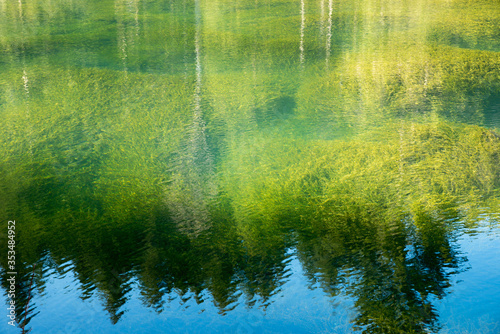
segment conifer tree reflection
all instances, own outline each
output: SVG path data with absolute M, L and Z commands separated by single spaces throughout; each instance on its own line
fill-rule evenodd
M 450 230 L 435 218 L 427 222 L 433 226 L 432 230 L 416 230 L 402 221 L 383 226 L 351 221 L 348 230 L 339 227 L 325 231 L 319 230 L 300 235 L 300 241 L 298 245 L 299 256 L 312 283 L 316 283 L 333 297 L 344 291 L 354 298 L 357 315 L 354 320 L 354 327 L 364 333 L 421 333 L 434 332 L 439 328 L 438 315 L 432 304 L 432 297 L 443 298 L 449 285 L 450 275 L 455 272 L 463 260 L 450 241 Z
M 173 169 L 172 183 L 167 196 L 166 202 L 171 211 L 171 215 L 180 229 L 194 237 L 210 227 L 211 218 L 208 207 L 217 193 L 217 187 L 215 179 L 215 169 L 213 161 L 213 155 L 208 144 L 208 133 L 205 118 L 206 111 L 202 99 L 203 92 L 202 81 L 203 77 L 202 56 L 203 47 L 202 40 L 202 22 L 200 1 L 196 0 L 194 4 L 195 28 L 194 41 L 195 63 L 195 82 L 194 86 L 192 122 L 186 130 L 187 134 L 184 145 L 178 153 L 178 158 Z

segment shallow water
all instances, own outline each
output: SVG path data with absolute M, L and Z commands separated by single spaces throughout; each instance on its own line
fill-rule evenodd
M 60 1 L 0 1 L 0 215 L 5 223 L 0 236 L 1 284 L 6 307 L 1 332 L 18 333 L 31 328 L 31 333 L 496 333 L 500 331 L 499 241 L 500 171 L 500 8 L 497 1 L 372 1 L 368 0 L 264 1 Z M 9 325 L 8 307 L 14 300 L 18 324 Z M 11 276 L 16 279 L 15 297 L 9 297 Z

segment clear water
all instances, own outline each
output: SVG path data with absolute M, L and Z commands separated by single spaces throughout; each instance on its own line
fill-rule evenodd
M 280 0 L 233 1 L 83 0 L 0 0 L 0 211 L 1 287 L 5 304 L 1 333 L 165 333 L 500 333 L 500 166 L 500 7 L 497 0 L 462 1 Z M 14 300 L 17 323 L 10 324 L 8 305 Z M 11 271 L 16 273 L 15 298 L 9 297 Z M 15 233 L 9 232 L 9 221 L 16 220 Z M 9 250 L 15 252 L 15 263 L 8 262 Z

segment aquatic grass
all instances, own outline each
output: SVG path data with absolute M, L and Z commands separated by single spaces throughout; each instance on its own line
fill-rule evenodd
M 294 117 L 296 103 L 294 96 L 297 84 L 293 80 L 294 76 L 285 71 L 268 72 L 261 66 L 245 71 L 246 76 L 243 80 L 240 76 L 241 72 L 226 71 L 214 73 L 210 71 L 205 78 L 207 87 L 204 94 L 211 109 L 206 115 L 208 130 L 215 130 L 230 141 L 233 137 L 238 137 L 240 131 L 259 131 L 264 128 L 272 131 L 275 125 Z
M 385 224 L 404 219 L 410 215 L 418 228 L 426 224 L 435 224 L 437 220 L 452 213 L 467 216 L 467 208 L 477 207 L 485 200 L 498 197 L 498 158 L 499 140 L 487 130 L 476 127 L 465 127 L 443 123 L 433 124 L 405 123 L 399 128 L 395 127 L 379 141 L 372 135 L 370 141 L 359 139 L 324 141 L 299 141 L 288 139 L 253 135 L 249 142 L 241 142 L 230 150 L 231 154 L 226 170 L 228 193 L 233 200 L 236 220 L 243 230 L 260 226 L 249 222 L 257 218 L 263 226 L 271 226 L 279 222 L 300 221 L 299 226 L 318 222 L 328 229 L 337 225 L 348 227 L 349 222 L 360 221 L 367 225 Z M 430 216 L 436 217 L 429 221 Z
M 484 112 L 488 105 L 488 98 L 498 95 L 500 89 L 497 84 L 500 73 L 498 64 L 500 58 L 496 52 L 466 50 L 446 47 L 396 45 L 392 49 L 383 54 L 365 51 L 361 54 L 353 53 L 344 56 L 338 65 L 338 71 L 323 74 L 318 76 L 312 75 L 299 90 L 301 100 L 298 109 L 305 119 L 310 116 L 329 119 L 336 123 L 340 122 L 348 126 L 356 125 L 366 127 L 371 123 L 382 123 L 395 117 L 425 121 L 434 121 L 440 118 L 469 123 L 480 123 L 484 121 Z
M 431 66 L 432 71 L 436 72 L 445 65 L 440 57 L 434 66 L 434 51 L 430 50 L 415 57 L 401 69 L 394 73 L 394 62 L 389 55 L 375 66 L 369 62 L 371 55 L 366 56 L 366 64 L 360 63 L 358 58 L 345 58 L 346 63 L 341 74 L 332 73 L 318 78 L 311 76 L 312 80 L 301 86 L 298 93 L 296 114 L 299 121 L 305 119 L 312 121 L 313 128 L 325 120 L 339 129 L 361 126 L 356 132 L 362 132 L 369 127 L 368 119 L 379 119 L 382 124 L 392 116 L 387 114 L 381 96 L 387 95 L 387 99 L 392 100 L 389 111 L 392 113 L 411 108 L 419 103 L 432 105 L 432 99 L 425 100 L 426 92 L 413 88 L 420 87 L 427 80 L 427 90 L 436 95 L 442 87 L 451 87 L 444 90 L 448 94 L 458 91 L 466 97 L 471 86 L 464 80 L 472 74 L 485 75 L 484 87 L 495 81 L 495 67 L 488 68 L 488 61 L 485 66 L 473 67 L 470 71 L 460 72 L 454 64 L 462 64 L 464 57 L 460 58 L 443 70 L 448 76 L 452 73 L 458 72 L 457 78 L 460 86 L 445 77 L 426 78 L 427 66 Z M 116 108 L 119 104 L 113 99 L 96 103 L 84 99 L 83 105 L 92 106 L 93 110 L 113 110 L 114 115 L 108 115 L 109 120 L 95 120 L 89 117 L 75 113 L 79 104 L 68 99 L 51 105 L 51 101 L 59 99 L 45 96 L 35 96 L 44 90 L 39 90 L 36 75 L 29 81 L 32 86 L 31 108 L 35 113 L 52 107 L 56 115 L 65 110 L 74 110 L 60 118 L 56 117 L 44 118 L 50 123 L 39 123 L 37 129 L 47 129 L 61 121 L 76 119 L 81 120 L 70 125 L 68 132 L 72 134 L 67 142 L 69 147 L 83 139 L 77 135 L 91 129 L 94 144 L 110 142 L 112 138 L 119 138 L 123 144 L 119 147 L 103 149 L 112 152 L 107 162 L 98 161 L 99 166 L 106 166 L 102 172 L 107 176 L 102 178 L 96 173 L 89 179 L 85 168 L 89 168 L 93 162 L 87 160 L 88 165 L 79 171 L 88 179 L 83 183 L 94 182 L 99 184 L 113 175 L 123 174 L 123 180 L 131 177 L 141 183 L 138 177 L 149 163 L 156 165 L 158 156 L 150 145 L 144 145 L 146 134 L 139 134 L 147 128 L 141 126 L 128 116 L 144 109 L 156 110 L 157 103 L 141 102 L 145 95 L 139 96 L 135 99 L 115 91 L 99 92 L 103 95 L 121 97 L 126 107 L 121 117 L 124 124 L 131 124 L 121 127 L 110 123 L 113 118 L 117 117 Z M 230 80 L 209 72 L 205 80 L 210 88 L 206 90 L 214 111 L 208 113 L 209 128 L 220 133 L 227 131 L 236 134 L 239 127 L 248 127 L 253 131 L 259 128 L 267 128 L 270 134 L 275 132 L 271 129 L 280 123 L 268 123 L 268 119 L 273 119 L 274 105 L 270 102 L 279 100 L 287 96 L 294 100 L 297 86 L 292 79 L 280 80 L 287 72 L 277 73 L 273 76 L 263 75 L 259 72 L 253 73 L 253 79 L 243 83 L 235 72 Z M 31 136 L 43 138 L 37 148 L 36 154 L 51 157 L 47 160 L 58 160 L 60 164 L 73 154 L 65 148 L 66 157 L 53 157 L 49 146 L 56 142 L 60 149 L 60 138 L 57 133 L 47 134 L 36 134 L 36 128 Z M 111 75 L 108 80 L 109 84 L 100 76 L 98 80 L 104 89 L 122 86 L 127 92 L 129 85 L 144 85 L 140 80 L 135 79 L 141 76 L 130 75 L 121 77 Z M 57 164 L 38 164 L 40 174 L 51 175 L 64 175 L 73 169 L 71 163 L 60 170 Z M 93 87 L 92 80 L 82 79 L 88 87 L 81 90 L 80 81 L 70 77 L 69 84 L 76 84 L 76 88 L 71 91 L 76 97 L 102 87 Z M 121 171 L 110 166 L 120 166 L 125 151 L 130 169 Z M 154 175 L 162 175 L 164 166 L 149 174 L 156 184 L 166 181 L 154 177 Z M 21 85 L 17 85 L 17 101 L 26 101 Z M 227 86 L 241 85 L 231 94 L 225 91 Z M 239 93 L 242 88 L 249 93 L 244 95 L 250 98 L 243 102 Z M 223 124 L 229 118 L 234 120 L 226 125 L 227 130 L 221 130 L 217 124 Z M 37 108 L 36 97 L 45 103 L 42 108 Z M 125 134 L 129 132 L 138 134 L 138 136 L 130 138 Z M 159 95 L 152 95 L 150 102 L 161 97 Z M 250 96 L 260 96 L 256 101 L 251 101 Z M 358 59 L 356 67 L 349 63 Z M 341 103 L 348 108 L 341 109 L 338 107 Z M 92 146 L 82 146 L 84 152 Z M 143 154 L 149 150 L 153 150 L 151 155 Z M 155 122 L 152 117 L 147 123 L 151 124 Z M 473 89 L 477 92 L 483 86 L 479 86 Z M 495 55 L 490 54 L 488 59 L 494 59 Z M 60 180 L 53 184 L 63 185 Z M 449 50 L 447 55 L 451 55 L 454 50 Z M 100 155 L 90 153 L 88 157 Z M 318 119 L 311 120 L 311 114 Z M 266 87 L 274 87 L 272 91 L 267 89 Z M 189 93 L 184 102 L 189 100 Z M 314 90 L 314 94 L 310 94 L 310 90 Z M 472 56 L 468 52 L 466 57 Z M 398 64 L 403 64 L 401 59 Z M 359 108 L 360 103 L 364 108 Z M 156 193 L 157 189 L 151 192 Z
M 286 279 L 287 250 L 295 246 L 308 275 L 334 296 L 353 276 L 351 293 L 361 314 L 356 323 L 386 333 L 403 323 L 405 332 L 420 331 L 436 319 L 427 295 L 443 296 L 449 284 L 445 271 L 460 261 L 448 238 L 458 224 L 473 227 L 481 218 L 499 222 L 499 137 L 485 127 L 458 124 L 453 121 L 481 124 L 490 99 L 498 94 L 498 54 L 439 45 L 424 46 L 426 35 L 411 26 L 419 17 L 394 23 L 378 44 L 361 37 L 369 29 L 383 29 L 394 13 L 380 14 L 378 5 L 365 2 L 337 4 L 332 19 L 332 49 L 327 68 L 325 31 L 317 21 L 318 2 L 306 18 L 306 66 L 298 69 L 300 26 L 298 2 L 232 3 L 211 11 L 209 2 L 201 2 L 206 12 L 201 24 L 201 121 L 192 116 L 195 110 L 194 23 L 192 2 L 184 13 L 181 4 L 142 3 L 136 20 L 133 3 L 105 1 L 107 15 L 98 18 L 87 9 L 75 16 L 70 38 L 60 34 L 71 21 L 38 32 L 36 15 L 27 15 L 24 39 L 18 43 L 10 33 L 2 46 L 7 52 L 1 72 L 0 186 L 2 190 L 0 213 L 27 221 L 19 246 L 30 261 L 48 257 L 56 268 L 71 259 L 87 299 L 97 287 L 114 322 L 119 320 L 133 276 L 138 278 L 145 303 L 161 309 L 163 294 L 178 291 L 184 302 L 192 296 L 201 303 L 206 288 L 222 314 L 234 307 L 240 290 L 247 294 L 249 306 L 261 297 L 265 305 Z M 260 15 L 255 24 L 243 10 L 255 6 L 255 15 L 275 7 L 279 15 Z M 31 52 L 44 42 L 48 51 Z M 87 37 L 78 30 L 92 25 Z M 186 221 L 193 222 L 197 230 L 186 229 Z M 54 21 L 60 14 L 40 15 Z M 378 10 L 357 11 L 371 4 Z M 51 42 L 65 44 L 59 49 Z
M 162 199 L 160 186 L 169 172 L 168 162 L 173 151 L 178 147 L 187 118 L 181 118 L 185 113 L 180 112 L 192 97 L 185 93 L 184 77 L 160 81 L 153 75 L 127 76 L 108 70 L 54 70 L 42 73 L 46 68 L 32 68 L 28 69 L 30 89 L 34 93 L 25 98 L 19 90 L 20 98 L 14 102 L 24 101 L 24 105 L 5 105 L 5 126 L 2 130 L 5 154 L 10 160 L 10 173 L 16 173 L 9 178 L 24 175 L 28 197 L 47 198 L 45 208 L 73 203 L 75 209 L 95 196 L 107 203 L 110 198 L 117 200 L 108 203 L 122 203 L 122 208 L 108 213 L 119 215 L 128 206 L 127 212 L 134 212 L 133 208 L 127 205 L 126 197 L 145 203 L 151 198 Z M 143 194 L 141 183 L 148 190 Z M 143 90 L 133 90 L 139 84 Z M 125 102 L 123 109 L 115 107 Z M 123 96 L 124 91 L 130 92 Z
M 4 14 L 11 26 L 0 26 L 4 33 L 0 45 L 7 53 L 12 52 L 19 52 L 26 58 L 31 59 L 49 54 L 52 56 L 45 59 L 53 64 L 64 65 L 68 64 L 87 67 L 105 67 L 115 69 L 123 69 L 123 57 L 127 58 L 126 65 L 129 70 L 138 71 L 171 72 L 180 72 L 184 70 L 184 57 L 188 43 L 183 44 L 174 42 L 188 38 L 193 35 L 193 22 L 168 13 L 151 13 L 148 7 L 135 8 L 127 3 L 105 1 L 90 7 L 81 8 L 75 6 L 62 12 L 58 10 L 51 15 L 46 12 L 47 7 L 35 1 L 38 15 L 32 17 L 27 13 L 21 18 L 18 13 Z M 164 44 L 166 48 L 160 51 L 152 46 Z M 120 21 L 116 22 L 116 17 L 120 17 Z M 175 12 L 183 12 L 181 8 Z M 167 21 L 168 26 L 161 23 Z M 14 11 L 19 9 L 16 5 Z M 16 26 L 12 27 L 14 21 Z
M 428 33 L 428 40 L 441 44 L 457 46 L 462 48 L 483 50 L 500 51 L 500 45 L 498 42 L 498 36 L 500 36 L 500 29 L 495 23 L 499 20 L 498 5 L 495 1 L 485 0 L 472 3 L 465 1 L 452 1 L 447 7 L 448 15 L 440 15 L 432 18 L 432 24 Z
M 93 35 L 97 36 L 96 32 L 103 32 L 102 28 L 109 24 L 105 13 L 109 12 L 109 7 L 113 4 L 105 1 L 95 1 L 75 3 L 70 9 L 61 3 L 64 1 L 53 1 L 48 4 L 40 1 L 33 0 L 20 3 L 6 3 L 0 13 L 5 18 L 0 25 L 0 29 L 2 32 L 1 44 L 6 50 L 18 50 L 22 48 L 28 49 L 32 52 L 36 52 L 35 45 L 44 45 L 50 49 L 58 46 L 51 45 L 51 41 L 69 41 L 63 34 L 65 32 L 72 33 L 85 31 L 89 33 L 89 37 Z M 77 38 L 79 34 L 72 34 L 72 36 Z M 51 22 L 51 25 L 47 25 L 46 22 Z
M 314 281 L 319 281 L 322 288 L 335 295 L 346 285 L 348 294 L 355 296 L 359 314 L 354 321 L 357 328 L 375 332 L 420 332 L 425 328 L 437 328 L 436 313 L 428 298 L 431 294 L 441 298 L 449 284 L 447 270 L 456 270 L 461 260 L 448 240 L 460 221 L 466 221 L 470 228 L 476 219 L 484 219 L 485 215 L 478 216 L 480 207 L 498 199 L 498 168 L 488 168 L 498 165 L 499 140 L 490 131 L 480 127 L 441 122 L 433 123 L 400 122 L 344 140 L 296 140 L 263 132 L 246 136 L 229 150 L 230 154 L 224 166 L 226 178 L 223 184 L 232 202 L 238 232 L 251 250 L 259 247 L 255 240 L 266 240 L 269 235 L 279 243 L 279 235 L 290 229 L 296 231 L 299 254 Z M 416 248 L 413 254 L 406 250 L 409 244 Z M 497 212 L 499 208 L 489 207 L 488 212 Z M 308 240 L 308 235 L 316 235 L 312 240 Z

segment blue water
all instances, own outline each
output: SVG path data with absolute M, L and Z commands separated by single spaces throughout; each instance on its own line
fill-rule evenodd
M 82 300 L 79 284 L 69 264 L 66 274 L 59 274 L 53 270 L 47 271 L 45 290 L 34 292 L 38 315 L 29 323 L 33 334 L 42 333 L 66 334 L 95 333 L 290 333 L 353 333 L 351 322 L 356 312 L 353 299 L 342 294 L 332 297 L 325 293 L 318 284 L 313 284 L 305 277 L 301 264 L 291 249 L 292 256 L 285 270 L 289 276 L 276 294 L 264 305 L 257 299 L 251 308 L 242 297 L 231 306 L 232 310 L 222 315 L 214 305 L 209 293 L 202 293 L 203 303 L 197 303 L 189 293 L 182 298 L 174 292 L 164 297 L 164 308 L 158 313 L 144 306 L 135 281 L 130 282 L 132 288 L 126 296 L 127 304 L 119 310 L 125 313 L 116 325 L 111 324 L 108 314 L 103 310 L 102 299 L 96 290 L 89 299 Z M 444 298 L 433 300 L 442 327 L 439 333 L 500 333 L 500 234 L 498 227 L 483 227 L 477 229 L 477 235 L 463 234 L 456 241 L 461 254 L 467 259 L 462 272 L 453 276 L 450 289 Z M 18 329 L 13 329 L 4 322 L 2 326 L 2 333 L 18 333 Z

